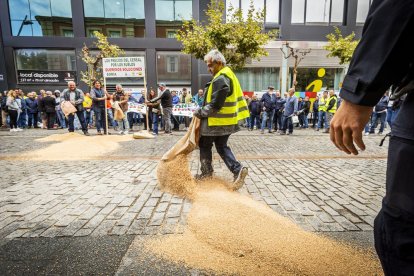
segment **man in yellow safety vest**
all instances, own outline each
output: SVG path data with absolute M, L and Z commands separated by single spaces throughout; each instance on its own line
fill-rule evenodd
M 236 76 L 230 68 L 226 66 L 226 61 L 223 55 L 217 50 L 212 50 L 203 58 L 207 64 L 209 72 L 213 75 L 213 79 L 206 86 L 207 91 L 205 95 L 203 106 L 197 109 L 194 113 L 195 116 L 201 119 L 199 144 L 200 152 L 201 174 L 195 175 L 198 180 L 212 177 L 213 173 L 212 158 L 212 147 L 214 143 L 218 153 L 234 176 L 233 188 L 237 190 L 244 184 L 244 180 L 248 173 L 247 167 L 243 167 L 239 161 L 238 162 L 227 144 L 230 135 L 240 130 L 238 122 L 250 116 L 247 104 L 243 97 L 242 89 Z
M 330 123 L 335 113 L 336 113 L 338 101 L 337 97 L 334 91 L 335 90 L 330 90 L 329 93 L 329 97 L 326 103 L 326 124 L 327 126 L 324 132 L 325 133 L 329 133 Z
M 319 129 L 324 128 L 325 126 L 325 130 L 327 127 L 326 108 L 326 103 L 328 99 L 328 92 L 329 91 L 325 90 L 319 100 L 318 107 L 318 113 L 319 111 L 318 118 L 318 125 L 316 130 L 319 131 Z

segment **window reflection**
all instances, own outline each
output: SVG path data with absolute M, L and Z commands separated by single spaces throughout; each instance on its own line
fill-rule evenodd
M 255 11 L 262 10 L 266 7 L 265 22 L 268 23 L 279 23 L 279 8 L 280 4 L 279 0 L 253 0 L 253 4 Z M 231 6 L 235 9 L 241 8 L 242 9 L 242 13 L 244 18 L 247 18 L 248 11 L 250 7 L 250 4 L 251 0 L 241 0 L 241 7 L 239 4 L 239 0 L 226 0 L 226 10 L 228 15 L 229 13 L 229 9 Z
M 16 68 L 19 70 L 33 70 L 56 71 L 76 71 L 76 56 L 74 50 L 57 50 L 35 49 L 20 49 L 15 51 L 16 63 Z
M 177 30 L 179 30 L 182 24 L 182 20 L 190 20 L 192 17 L 192 0 L 156 0 L 155 4 L 156 12 L 156 36 L 162 38 L 174 38 Z
M 344 0 L 292 0 L 292 11 L 291 22 L 294 24 L 301 24 L 305 23 L 311 25 L 338 25 L 343 24 L 344 18 Z
M 89 37 L 93 37 L 93 32 L 98 31 L 103 33 L 109 37 L 115 38 L 122 37 L 145 37 L 145 23 L 144 0 L 116 0 L 112 1 L 94 0 L 84 0 L 84 8 L 86 35 Z
M 12 35 L 15 36 L 68 36 L 71 32 L 73 34 L 71 2 L 70 0 L 9 0 L 9 5 L 11 21 Z
M 365 21 L 368 14 L 369 8 L 371 4 L 372 0 L 358 0 L 357 11 L 357 16 L 356 23 L 361 24 L 363 24 Z
M 191 56 L 180 52 L 163 52 L 159 51 L 161 52 L 157 52 L 157 75 L 158 83 L 163 82 L 170 86 L 179 85 L 191 85 Z

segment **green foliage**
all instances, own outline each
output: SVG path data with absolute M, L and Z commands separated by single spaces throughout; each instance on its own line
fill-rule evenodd
M 238 9 L 230 8 L 227 18 L 227 23 L 223 21 L 223 15 L 225 10 L 224 1 L 220 0 L 212 0 L 208 7 L 206 13 L 208 20 L 207 24 L 202 24 L 194 20 L 187 21 L 183 21 L 182 29 L 178 31 L 176 37 L 183 45 L 182 51 L 187 54 L 191 54 L 198 59 L 203 59 L 208 52 L 213 49 L 217 49 L 222 52 L 226 59 L 228 64 L 235 70 L 243 68 L 247 60 L 252 59 L 260 59 L 261 56 L 268 56 L 268 52 L 263 47 L 270 39 L 276 35 L 276 32 L 263 33 L 265 12 L 264 10 L 255 11 L 252 1 L 247 14 L 247 18 L 243 18 L 242 10 Z
M 108 41 L 106 36 L 98 31 L 94 31 L 94 36 L 98 39 L 94 44 L 97 49 L 98 47 L 98 52 L 96 55 L 92 55 L 89 48 L 85 44 L 82 50 L 82 60 L 87 64 L 88 70 L 81 72 L 81 80 L 89 86 L 91 87 L 94 80 L 98 80 L 103 81 L 102 72 L 102 58 L 117 57 L 121 55 L 124 55 L 124 51 L 116 45 L 111 45 Z
M 335 28 L 334 33 L 331 33 L 326 36 L 328 40 L 328 45 L 323 48 L 330 52 L 326 57 L 338 57 L 340 60 L 340 64 L 349 63 L 355 49 L 359 42 L 359 40 L 354 40 L 355 34 L 353 31 L 349 36 L 343 37 L 341 32 L 338 27 L 333 27 Z

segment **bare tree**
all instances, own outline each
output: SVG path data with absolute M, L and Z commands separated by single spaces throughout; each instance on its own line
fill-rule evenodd
M 311 49 L 296 49 L 290 46 L 289 42 L 285 41 L 287 42 L 282 43 L 288 48 L 288 54 L 284 52 L 283 48 L 281 48 L 281 50 L 285 59 L 290 59 L 288 58 L 292 57 L 294 58 L 293 77 L 293 82 L 292 87 L 295 88 L 297 83 L 296 79 L 297 73 L 297 69 L 300 63 L 304 58 L 307 54 L 311 52 Z

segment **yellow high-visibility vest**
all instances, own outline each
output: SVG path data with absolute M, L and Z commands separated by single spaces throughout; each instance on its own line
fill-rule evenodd
M 206 100 L 207 104 L 211 102 L 212 94 L 213 83 L 215 79 L 219 77 L 220 75 L 224 75 L 230 79 L 231 83 L 232 91 L 231 95 L 227 96 L 227 97 L 223 106 L 217 113 L 210 117 L 208 117 L 208 126 L 216 126 L 237 125 L 239 120 L 242 120 L 250 116 L 248 109 L 247 103 L 243 97 L 243 93 L 239 82 L 236 76 L 233 72 L 229 67 L 223 67 L 214 77 L 208 89 L 207 94 Z
M 319 101 L 318 111 L 322 111 L 326 112 L 326 107 L 327 109 L 325 98 L 321 97 Z
M 335 96 L 331 96 L 333 97 L 329 97 L 328 101 L 326 103 L 326 108 L 327 112 L 332 113 L 336 113 L 337 107 L 337 97 Z M 335 101 L 333 107 L 329 110 L 327 110 L 327 109 L 332 98 L 334 98 Z

